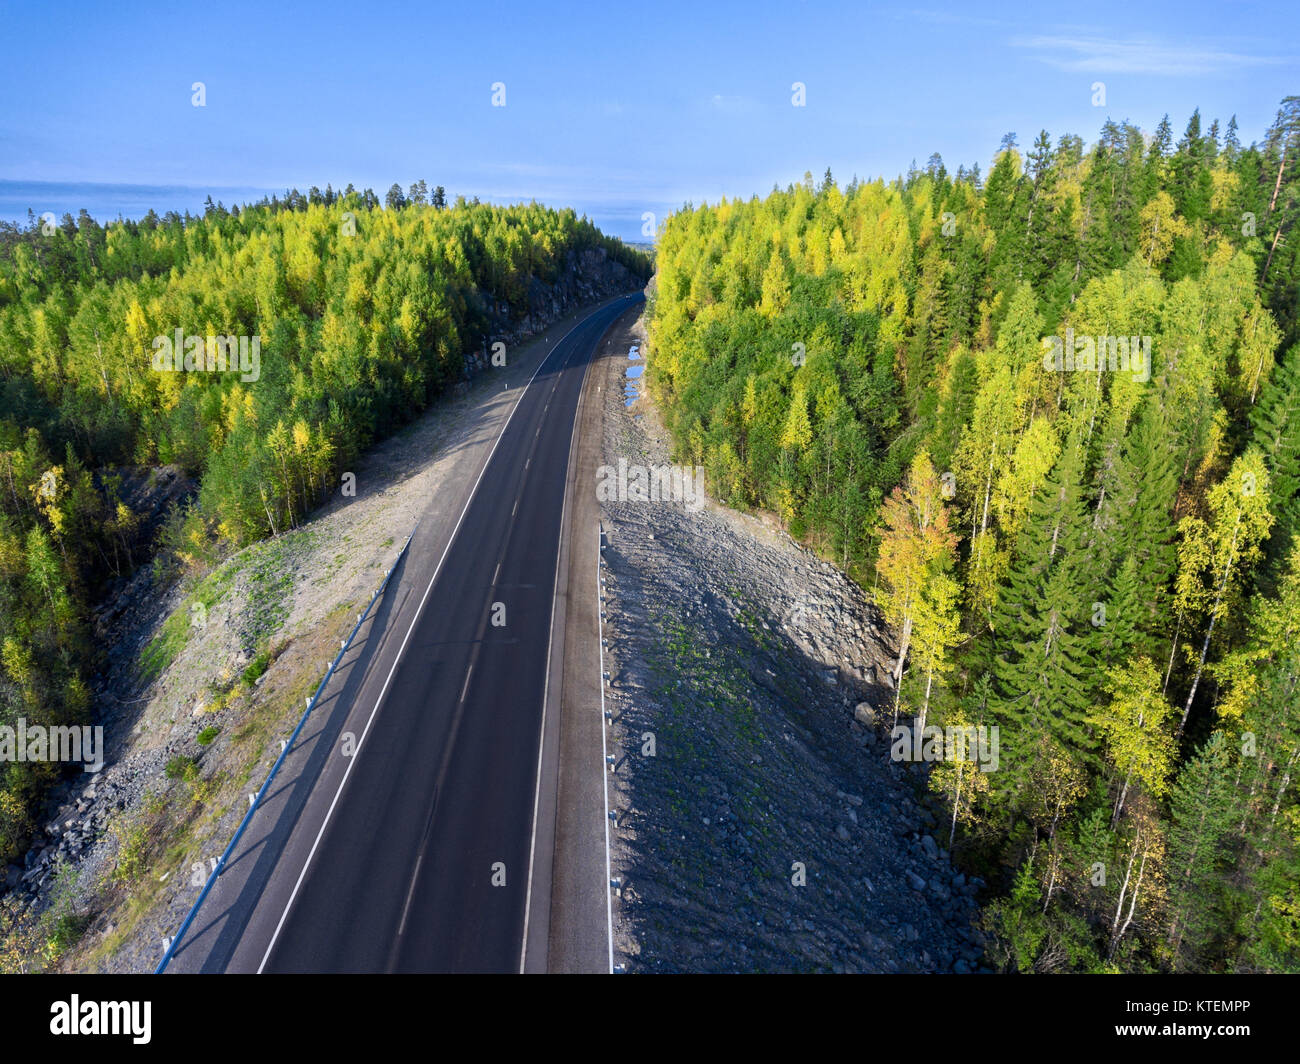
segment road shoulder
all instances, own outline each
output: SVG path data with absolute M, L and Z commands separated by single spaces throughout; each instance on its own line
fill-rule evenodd
M 565 546 L 567 574 L 557 592 L 564 600 L 562 692 L 560 696 L 558 769 L 546 971 L 569 973 L 608 972 L 609 958 L 603 787 L 605 783 L 600 700 L 597 569 L 600 508 L 594 488 L 598 466 L 603 462 L 603 419 L 606 359 L 626 360 L 627 348 L 636 341 L 632 329 L 645 307 L 640 303 L 621 315 L 604 335 L 589 366 L 579 407 L 568 478 Z

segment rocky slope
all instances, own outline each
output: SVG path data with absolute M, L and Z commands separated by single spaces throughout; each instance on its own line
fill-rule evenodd
M 974 971 L 980 966 L 981 942 L 972 926 L 978 882 L 967 882 L 929 832 L 936 818 L 916 801 L 917 774 L 888 760 L 888 744 L 875 722 L 893 705 L 888 671 L 895 649 L 861 590 L 771 524 L 707 502 L 702 508 L 671 502 L 616 501 L 605 503 L 608 691 L 620 748 L 611 796 L 615 874 L 623 883 L 616 905 L 616 949 L 630 971 Z M 624 365 L 604 363 L 605 463 L 670 464 L 668 438 L 648 398 L 624 406 Z M 647 350 L 639 322 L 626 344 Z

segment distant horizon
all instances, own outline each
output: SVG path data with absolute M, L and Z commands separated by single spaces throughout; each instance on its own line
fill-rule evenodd
M 684 205 L 748 199 L 830 169 L 838 183 L 902 175 L 937 151 L 950 172 L 977 162 L 985 173 L 1003 135 L 1014 130 L 1023 150 L 1041 130 L 1095 142 L 1107 117 L 1151 133 L 1167 113 L 1176 141 L 1196 108 L 1204 126 L 1237 117 L 1242 145 L 1262 140 L 1283 98 L 1297 90 L 1300 9 L 1272 0 L 1238 10 L 1225 24 L 1222 6 L 1205 0 L 1097 1 L 1080 15 L 1041 10 L 1008 14 L 991 0 L 970 0 L 958 10 L 846 4 L 723 4 L 709 15 L 726 34 L 697 33 L 699 6 L 667 0 L 652 13 L 564 3 L 542 10 L 512 3 L 490 11 L 380 3 L 361 20 L 352 6 L 325 0 L 309 16 L 238 0 L 220 14 L 225 27 L 258 27 L 218 54 L 204 49 L 214 23 L 207 8 L 106 7 L 80 0 L 8 8 L 6 21 L 12 40 L 45 40 L 51 25 L 72 25 L 104 55 L 129 56 L 153 38 L 195 43 L 150 54 L 148 63 L 84 63 L 75 49 L 19 48 L 0 66 L 0 97 L 16 102 L 0 121 L 0 180 L 47 183 L 43 188 L 0 186 L 0 216 L 25 223 L 27 210 L 86 210 L 110 220 L 169 209 L 198 211 L 208 193 L 228 204 L 310 186 L 407 187 L 418 179 L 488 203 L 536 202 L 573 208 L 614 237 L 643 240 L 643 214 L 659 221 Z M 31 203 L 33 190 L 57 202 Z
M 76 217 L 83 208 L 102 226 L 120 220 L 139 221 L 152 210 L 160 217 L 171 211 L 201 217 L 208 197 L 228 209 L 238 206 L 241 210 L 266 198 L 281 197 L 295 189 L 305 195 L 313 185 L 261 188 L 223 186 L 161 185 L 103 182 L 55 182 L 0 179 L 0 221 L 25 226 L 29 221 L 29 210 L 38 218 L 50 211 L 61 221 L 65 213 Z M 546 201 L 539 197 L 495 198 L 479 197 L 480 201 L 504 205 L 534 201 L 556 210 L 571 207 L 581 216 L 585 216 L 606 235 L 616 237 L 625 243 L 650 245 L 654 242 L 642 234 L 640 216 L 625 221 L 616 210 L 597 215 L 568 203 Z M 381 188 L 352 184 L 358 192 L 370 187 L 382 200 L 392 182 Z M 447 191 L 449 204 L 460 195 L 471 201 L 475 195 Z M 347 182 L 335 189 L 336 194 L 347 187 Z M 625 231 L 617 231 L 614 226 L 623 226 Z M 410 183 L 401 185 L 406 193 Z M 315 185 L 323 190 L 328 183 Z
M 83 208 L 101 225 L 123 219 L 137 222 L 152 210 L 160 216 L 172 211 L 201 216 L 208 196 L 225 207 L 244 207 L 296 190 L 305 195 L 311 187 L 345 189 L 350 182 L 358 192 L 370 187 L 382 200 L 393 181 L 378 186 L 353 180 L 340 183 L 313 181 L 276 187 L 203 185 L 98 181 L 52 181 L 0 178 L 0 221 L 27 225 L 29 209 L 38 217 L 51 210 L 60 220 L 66 212 L 76 216 Z M 892 181 L 904 178 L 913 167 L 921 169 L 932 154 L 940 155 L 949 174 L 961 166 L 979 165 L 981 174 L 988 174 L 998 153 L 996 146 L 986 159 L 963 160 L 947 156 L 938 148 L 912 158 L 907 169 L 894 174 L 836 174 L 832 166 L 804 170 L 784 182 L 777 179 L 751 191 L 683 200 L 677 203 L 651 202 L 637 204 L 568 202 L 541 195 L 492 195 L 444 187 L 449 204 L 459 196 L 499 205 L 534 202 L 556 209 L 572 208 L 603 232 L 628 244 L 653 245 L 653 239 L 644 233 L 643 211 L 650 210 L 658 222 L 684 208 L 767 196 L 775 188 L 789 187 L 809 173 L 819 182 L 828 168 L 839 187 L 855 182 Z M 1181 119 L 1166 111 L 1175 140 L 1193 111 L 1199 111 L 1203 130 L 1218 118 L 1223 136 L 1230 118 L 1208 115 L 1196 105 Z M 1073 129 L 1050 133 L 1054 146 L 1063 134 L 1081 136 L 1085 152 L 1097 144 L 1102 126 L 1108 122 L 1136 124 L 1107 114 L 1098 124 L 1097 135 L 1090 138 Z M 413 177 L 398 183 L 406 193 L 415 181 L 424 179 L 431 191 L 440 182 L 435 179 Z M 1265 129 L 1247 137 L 1237 130 L 1243 148 L 1262 141 Z M 40 210 L 28 202 L 33 193 L 45 196 Z M 1024 155 L 1027 136 L 1016 133 L 1017 149 Z M 1149 142 L 1155 130 L 1137 126 Z M 72 200 L 75 195 L 88 196 L 88 202 Z

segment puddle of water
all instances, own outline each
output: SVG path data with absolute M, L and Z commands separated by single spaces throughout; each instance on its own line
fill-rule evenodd
M 636 379 L 641 377 L 645 371 L 645 365 L 633 365 L 626 368 L 625 395 L 625 407 L 631 406 L 639 396 L 639 390 L 635 383 Z M 628 355 L 629 360 L 640 360 L 639 345 L 632 345 Z

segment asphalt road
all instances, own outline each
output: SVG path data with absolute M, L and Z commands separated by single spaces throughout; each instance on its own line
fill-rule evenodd
M 538 813 L 543 713 L 557 714 L 558 705 L 546 705 L 565 488 L 575 416 L 586 366 L 606 328 L 639 298 L 611 302 L 581 322 L 550 353 L 515 408 L 441 558 L 428 575 L 414 574 L 423 602 L 406 632 L 385 631 L 384 639 L 402 641 L 374 707 L 362 706 L 360 742 L 331 797 L 321 824 L 305 816 L 279 858 L 262 901 L 286 899 L 278 918 L 254 924 L 262 930 L 240 942 L 237 952 L 267 972 L 512 972 L 521 970 L 530 884 L 535 865 L 549 875 L 549 841 L 534 842 Z

